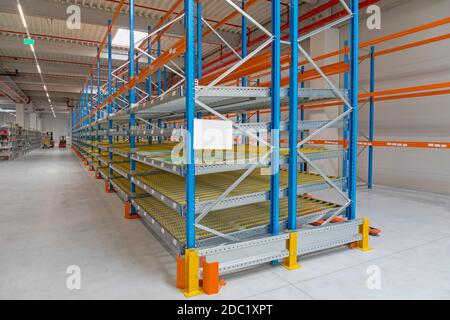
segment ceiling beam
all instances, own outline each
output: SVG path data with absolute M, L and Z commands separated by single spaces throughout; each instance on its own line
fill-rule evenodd
M 80 59 L 88 57 L 95 59 L 97 52 L 96 46 L 92 45 L 82 45 L 75 43 L 58 42 L 45 39 L 36 40 L 35 49 L 39 61 L 39 54 L 41 53 L 45 55 L 48 54 L 52 55 L 56 53 L 62 55 L 79 57 Z M 29 48 L 23 44 L 24 35 L 15 36 L 3 34 L 0 34 L 0 48 L 17 50 L 18 49 L 29 50 Z M 116 50 L 113 54 L 113 60 L 118 66 L 128 60 L 128 55 L 126 51 Z M 174 61 L 181 67 L 184 65 L 184 59 L 179 58 Z M 143 63 L 147 62 L 146 57 L 139 60 Z M 103 64 L 107 58 L 102 55 Z
M 25 11 L 25 15 L 45 18 L 49 18 L 66 21 L 69 16 L 66 11 L 70 3 L 62 3 L 53 1 L 33 0 L 21 0 L 21 4 Z M 88 24 L 106 28 L 108 19 L 111 19 L 113 13 L 98 8 L 80 5 L 81 13 L 81 20 L 82 24 Z M 135 30 L 140 31 L 147 32 L 148 25 L 154 26 L 161 20 L 157 17 L 135 16 Z M 17 14 L 17 6 L 15 1 L 0 1 L 0 12 L 4 12 L 12 14 Z M 177 37 L 184 37 L 184 27 L 182 23 L 174 23 L 167 32 L 167 35 L 171 35 Z M 220 31 L 222 37 L 228 42 L 232 44 L 239 44 L 241 35 L 230 32 L 224 31 Z M 124 12 L 119 15 L 116 22 L 115 27 L 124 28 L 128 28 L 128 14 Z M 213 35 L 204 38 L 204 41 L 220 45 L 222 41 Z

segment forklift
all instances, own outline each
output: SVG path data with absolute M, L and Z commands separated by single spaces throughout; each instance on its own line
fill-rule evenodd
M 42 148 L 45 149 L 49 149 L 54 147 L 53 134 L 53 132 L 47 132 L 45 136 L 43 137 L 42 142 Z
M 61 148 L 66 148 L 66 140 L 65 136 L 61 136 L 59 142 L 58 147 Z

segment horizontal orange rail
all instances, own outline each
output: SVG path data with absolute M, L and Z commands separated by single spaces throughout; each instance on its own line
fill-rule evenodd
M 250 59 L 243 65 L 234 71 L 220 83 L 222 83 L 239 78 L 243 75 L 249 76 L 258 72 L 262 72 L 271 68 L 271 52 L 265 52 Z M 386 36 L 369 41 L 360 44 L 359 49 L 370 47 L 383 42 L 392 40 L 440 26 L 450 23 L 450 17 L 449 17 L 420 26 L 412 28 Z M 205 85 L 211 82 L 221 74 L 224 70 L 218 70 L 218 71 L 203 78 L 200 82 L 201 85 Z M 290 62 L 290 52 L 289 51 L 281 56 L 280 61 L 282 65 Z M 344 53 L 344 48 L 327 54 L 325 59 L 337 56 Z M 304 60 L 304 61 L 299 62 L 299 66 L 308 64 L 308 61 Z M 313 60 L 318 61 L 323 60 L 318 57 Z
M 156 25 L 154 26 L 154 30 L 156 30 L 161 27 L 162 27 L 165 21 L 170 18 L 170 17 L 184 0 L 177 0 L 169 9 Z M 157 34 L 152 44 L 156 42 L 161 38 L 163 34 L 167 29 L 163 29 L 162 31 Z M 142 45 L 141 43 L 141 49 L 146 49 L 147 45 L 145 41 Z M 181 14 L 184 12 L 184 9 L 183 11 L 178 14 Z
M 186 46 L 186 41 L 184 37 L 178 41 L 173 47 L 162 54 L 150 64 L 141 69 L 139 74 L 132 78 L 104 101 L 95 108 L 91 113 L 87 115 L 78 122 L 80 123 L 92 117 L 97 112 L 104 108 L 107 105 L 127 91 L 133 88 L 135 85 L 144 81 L 151 75 L 168 63 L 185 52 Z M 215 24 L 213 28 L 217 28 L 236 16 L 237 12 L 235 11 L 223 19 Z M 245 9 L 246 9 L 255 4 L 258 0 L 248 0 L 245 5 Z M 210 34 L 210 30 L 203 32 L 203 36 Z
M 445 90 L 438 90 L 404 94 L 378 97 L 374 97 L 374 101 L 376 102 L 391 101 L 404 99 L 408 99 L 420 97 L 425 97 L 441 95 L 450 95 L 450 88 Z M 304 109 L 308 109 L 330 107 L 339 106 L 343 103 L 338 103 L 332 102 L 334 103 L 326 103 L 310 105 L 307 104 L 303 105 Z M 260 115 L 271 113 L 270 109 L 263 109 L 259 111 Z M 364 99 L 359 99 L 358 104 L 370 102 L 369 97 Z M 173 124 L 176 123 L 183 123 L 183 120 L 176 120 L 174 121 L 167 122 Z M 286 112 L 290 110 L 285 106 L 281 108 L 281 112 Z M 229 113 L 227 117 L 232 117 L 236 115 L 236 113 Z M 205 117 L 208 119 L 218 119 L 214 115 L 209 117 Z M 257 111 L 250 111 L 247 113 L 255 112 Z M 302 107 L 300 105 L 299 109 Z
M 89 78 L 93 75 L 93 71 L 96 66 L 97 61 L 100 59 L 100 55 L 107 41 L 109 32 L 111 32 L 112 28 L 120 13 L 122 8 L 125 3 L 125 0 L 121 0 L 116 9 L 111 20 L 111 24 L 108 27 L 105 35 L 99 47 L 99 49 L 96 55 L 95 61 L 93 63 L 91 67 L 87 78 L 82 88 L 81 92 L 83 92 L 88 84 L 89 82 Z
M 418 86 L 395 89 L 374 92 L 372 93 L 363 93 L 359 95 L 358 103 L 364 103 L 369 101 L 370 97 L 373 97 L 375 102 L 394 100 L 405 99 L 438 95 L 444 95 L 448 94 L 450 87 L 450 82 L 445 82 L 443 83 L 433 84 Z M 333 100 L 332 102 L 322 103 L 314 103 L 314 102 L 305 104 L 304 107 L 306 109 L 330 107 L 338 106 L 342 105 L 342 101 Z M 443 89 L 447 87 L 447 90 L 442 90 L 430 91 L 435 89 Z M 421 92 L 423 91 L 428 91 L 430 92 Z M 379 97 L 381 96 L 388 96 L 386 97 Z
M 375 57 L 377 57 L 397 52 L 417 47 L 422 46 L 441 41 L 450 39 L 450 34 L 446 34 L 444 35 L 435 37 L 415 42 L 409 44 L 375 52 Z M 255 80 L 262 77 L 271 75 L 270 72 L 266 72 L 253 75 L 249 77 L 249 80 Z M 289 81 L 289 77 L 286 77 L 281 80 L 283 86 L 290 82 Z M 281 71 L 287 71 L 290 67 L 289 61 L 287 65 L 281 68 Z M 369 55 L 362 55 L 359 57 L 360 61 L 361 61 L 371 56 Z M 265 83 L 261 83 L 258 85 L 263 87 L 270 85 L 270 81 Z M 319 58 L 314 58 L 315 62 L 316 61 L 327 59 L 322 57 L 317 57 Z M 301 78 L 301 74 L 299 74 L 299 81 L 307 81 Z M 298 65 L 303 65 L 304 63 L 302 62 Z M 340 52 L 341 55 L 345 52 Z M 327 58 L 330 57 L 329 54 Z M 316 72 L 317 76 L 319 74 Z
M 358 146 L 362 146 L 367 147 L 367 146 L 380 147 L 403 148 L 415 148 L 438 149 L 450 149 L 450 142 L 423 142 L 401 141 L 372 141 L 374 142 L 366 141 L 358 141 Z M 349 142 L 342 140 L 312 140 L 308 142 L 308 144 L 317 145 L 334 145 L 347 146 Z
M 150 75 L 154 73 L 165 64 L 185 52 L 185 40 L 183 39 L 174 45 L 172 49 L 161 55 L 158 59 L 154 60 L 151 64 L 144 67 L 138 75 L 120 88 L 113 95 L 108 97 L 103 103 L 99 105 L 88 115 L 81 119 L 79 123 L 92 117 L 95 113 L 103 108 L 126 91 L 131 89 L 138 83 L 143 82 Z M 232 75 L 236 78 L 242 77 L 242 74 L 248 75 L 265 70 L 270 66 L 270 60 L 271 53 L 264 53 L 250 59 L 242 66 L 238 68 L 222 81 L 224 82 L 232 80 Z M 363 48 L 375 45 L 387 41 L 395 39 L 450 23 L 450 17 L 443 19 L 396 33 L 383 37 L 362 43 L 359 47 Z M 219 71 L 213 75 L 203 78 L 200 84 L 205 84 L 214 80 L 222 71 Z M 345 48 L 325 55 L 324 59 L 345 53 Z M 215 27 L 236 16 L 237 12 L 234 12 L 217 23 Z M 289 54 L 281 56 L 281 63 L 289 63 Z M 429 39 L 420 42 L 420 45 L 438 41 L 435 37 L 433 41 Z M 246 8 L 254 4 L 257 0 L 249 0 L 246 4 Z M 399 50 L 405 50 L 410 48 L 406 46 L 396 48 Z M 448 39 L 448 35 L 440 36 L 440 40 Z M 337 74 L 337 70 L 330 70 L 331 74 Z M 307 61 L 303 61 L 299 64 L 307 64 Z M 318 107 L 317 104 L 311 107 Z M 208 34 L 209 30 L 203 34 Z M 318 61 L 320 57 L 314 59 Z M 263 68 L 263 65 L 265 69 L 257 70 Z M 248 73 L 250 71 L 253 73 Z

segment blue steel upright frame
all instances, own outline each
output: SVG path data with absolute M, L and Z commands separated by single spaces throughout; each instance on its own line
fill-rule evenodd
M 112 43 L 111 28 L 110 30 L 111 24 L 111 20 L 108 20 L 108 26 L 109 30 L 108 35 L 108 44 L 107 48 L 108 52 L 108 87 L 107 85 L 108 91 L 108 95 L 111 96 L 112 94 Z M 113 138 L 111 134 L 111 131 L 113 127 L 113 122 L 110 118 L 108 121 L 108 142 L 111 147 L 113 143 Z M 112 114 L 112 103 L 107 104 L 107 114 L 108 116 Z M 110 161 L 114 160 L 113 159 L 113 153 L 110 149 L 109 156 Z M 109 175 L 112 176 L 113 174 L 113 170 L 110 166 L 109 171 Z M 110 189 L 114 189 L 110 182 L 109 185 Z
M 242 34 L 241 55 L 243 59 L 247 56 L 247 19 L 243 14 L 242 17 Z M 247 86 L 247 77 L 243 77 L 242 80 L 242 86 L 245 87 Z M 242 10 L 245 11 L 245 0 L 242 0 Z
M 195 50 L 195 28 L 194 19 L 195 13 L 194 0 L 185 0 L 185 15 L 186 37 L 185 70 L 186 100 L 186 126 L 188 136 L 185 141 L 186 173 L 186 246 L 188 249 L 195 248 L 196 244 L 195 227 L 195 174 L 194 151 L 193 147 L 194 135 L 195 100 Z
M 100 63 L 100 59 L 98 59 L 97 62 L 97 98 L 100 104 L 102 102 L 101 85 L 101 80 Z M 101 152 L 100 145 L 101 139 L 100 135 L 97 135 L 97 141 L 99 144 L 97 151 L 98 149 L 98 153 L 100 156 Z M 97 114 L 98 119 L 100 119 L 101 115 L 101 113 L 102 112 L 98 111 Z M 97 130 L 100 130 L 101 128 L 101 123 L 97 124 Z M 101 161 L 99 160 L 98 159 L 98 163 L 99 167 L 101 165 Z M 98 54 L 100 54 L 99 50 L 100 50 L 97 46 L 97 50 Z
M 357 184 L 357 161 L 358 123 L 358 88 L 359 86 L 358 81 L 359 59 L 358 55 L 359 49 L 359 43 L 358 39 L 359 35 L 359 0 L 351 0 L 351 9 L 353 13 L 350 25 L 350 88 L 349 97 L 350 103 L 353 109 L 350 116 L 349 143 L 349 185 L 348 196 L 351 201 L 350 208 L 348 212 L 348 218 L 351 220 L 355 219 L 357 211 L 356 204 L 357 198 L 356 194 Z
M 185 63 L 185 112 L 187 135 L 184 140 L 185 144 L 186 180 L 186 212 L 186 249 L 196 248 L 196 218 L 194 145 L 194 125 L 196 98 L 195 80 L 202 77 L 201 47 L 202 43 L 202 6 L 199 1 L 196 8 L 194 0 L 184 0 L 186 42 Z M 272 23 L 272 43 L 271 102 L 270 106 L 271 114 L 270 130 L 271 136 L 271 166 L 272 170 L 270 180 L 270 217 L 269 232 L 271 236 L 280 234 L 279 211 L 280 185 L 280 126 L 281 110 L 280 106 L 281 74 L 280 58 L 281 54 L 281 1 L 271 1 Z M 298 31 L 299 23 L 299 0 L 290 0 L 290 33 L 291 55 L 289 93 L 289 166 L 288 189 L 288 230 L 297 230 L 297 223 L 298 127 L 298 78 L 299 70 L 298 61 L 299 53 L 297 49 L 299 37 Z M 348 156 L 348 195 L 351 202 L 348 212 L 348 217 L 353 220 L 356 216 L 356 168 L 358 125 L 358 0 L 351 0 L 352 15 L 351 20 L 350 57 L 350 68 L 349 99 L 352 110 L 349 116 L 348 138 L 349 142 Z M 134 78 L 139 67 L 135 62 L 134 27 L 134 0 L 129 0 L 129 11 L 130 44 L 129 49 L 129 80 Z M 112 81 L 112 62 L 111 31 L 108 35 L 108 78 L 107 91 L 109 96 L 113 94 Z M 135 115 L 131 112 L 129 118 L 129 141 L 131 153 L 136 147 L 136 138 L 132 133 L 136 123 Z M 247 57 L 247 36 L 246 15 L 242 16 L 242 58 Z M 90 112 L 89 102 L 91 98 L 87 89 L 83 94 L 80 112 L 82 117 Z M 100 64 L 98 59 L 97 64 L 97 104 L 102 103 L 102 94 L 100 84 Z M 130 88 L 128 92 L 129 109 L 136 103 L 136 88 Z M 148 77 L 146 85 L 146 94 L 152 95 L 152 79 Z M 162 92 L 161 71 L 159 68 L 157 88 L 159 96 Z M 113 143 L 111 133 L 112 121 L 108 120 L 108 135 L 109 145 Z M 130 156 L 130 172 L 132 176 L 136 169 L 135 160 Z M 136 185 L 130 180 L 130 196 L 135 195 Z M 107 104 L 107 115 L 112 113 L 113 103 Z M 247 121 L 245 111 L 241 119 L 243 124 Z M 158 39 L 158 57 L 161 53 L 161 44 Z M 247 85 L 247 78 L 242 76 L 242 85 Z M 257 122 L 260 122 L 260 111 L 256 111 Z M 136 214 L 136 210 L 132 204 L 130 214 Z M 162 120 L 157 118 L 158 127 L 162 128 Z M 148 49 L 151 53 L 151 41 L 149 37 Z M 245 1 L 242 1 L 242 10 L 245 11 Z M 304 109 L 299 116 L 304 120 Z M 194 18 L 197 7 L 197 20 Z M 101 118 L 97 111 L 97 120 Z M 80 115 L 74 114 L 74 120 Z M 372 49 L 371 58 L 375 57 Z M 165 76 L 164 85 L 168 82 Z M 302 80 L 301 88 L 305 88 Z M 109 152 L 110 160 L 113 152 Z M 303 65 L 300 72 L 304 73 Z M 371 90 L 373 90 L 373 85 L 371 80 Z M 148 33 L 152 32 L 149 26 Z M 303 133 L 300 136 L 303 141 Z
M 298 122 L 298 58 L 298 0 L 291 0 L 290 5 L 290 32 L 291 54 L 289 97 L 289 160 L 288 193 L 288 230 L 297 230 L 297 179 L 298 163 L 297 150 L 298 130 L 297 126 Z
M 130 42 L 129 51 L 129 79 L 134 78 L 135 74 L 135 65 L 134 61 L 135 57 L 134 34 L 134 0 L 129 0 L 129 25 L 130 31 L 129 38 Z M 129 90 L 129 105 L 130 109 L 136 102 L 135 89 L 133 88 Z M 130 151 L 136 148 L 135 141 L 135 136 L 131 133 L 132 131 L 130 130 L 129 140 L 130 146 Z M 132 175 L 136 171 L 136 164 L 134 159 L 130 158 L 130 171 Z M 132 129 L 135 125 L 135 115 L 131 112 L 129 122 L 129 128 Z M 130 180 L 130 192 L 132 196 L 135 194 L 136 188 L 135 184 Z M 136 214 L 136 211 L 133 205 L 130 205 L 130 214 Z
M 375 47 L 372 46 L 370 49 L 370 92 L 373 93 L 375 92 Z M 374 97 L 372 96 L 370 97 L 369 116 L 369 141 L 372 143 L 374 140 Z M 374 149 L 371 144 L 368 149 L 368 188 L 372 190 L 373 184 L 373 155 Z
M 157 74 L 157 93 L 159 97 L 162 93 L 162 81 L 161 77 L 162 77 L 161 73 L 161 69 L 158 69 Z M 157 42 L 157 57 L 159 58 L 161 54 L 161 43 L 160 38 Z
M 201 1 L 197 1 L 197 26 L 196 24 L 197 30 L 197 79 L 201 79 L 202 77 L 202 5 Z
M 305 120 L 305 109 L 303 103 L 300 107 L 300 120 L 303 121 Z M 300 166 L 300 171 L 302 172 L 306 172 L 307 170 L 307 164 L 305 163 L 301 163 Z M 303 64 L 300 69 L 300 73 L 302 76 L 303 77 L 305 71 L 305 67 Z M 301 131 L 300 134 L 300 140 L 303 140 L 305 136 L 304 131 Z M 305 83 L 302 79 L 302 81 L 300 84 L 300 88 L 303 89 L 305 88 Z
M 344 153 L 342 163 L 342 175 L 344 179 L 349 177 L 348 176 L 348 150 L 344 148 Z M 349 63 L 349 56 L 347 52 L 347 48 L 349 47 L 349 43 L 348 40 L 344 40 L 344 51 L 345 49 L 344 58 L 344 64 L 348 65 Z M 348 123 L 344 125 L 343 132 L 343 141 L 347 141 L 348 137 L 349 127 L 349 123 Z M 344 76 L 344 90 L 348 90 L 349 84 L 349 73 L 345 71 Z M 346 183 L 348 184 L 344 183 L 343 182 L 342 189 L 345 193 L 348 189 L 348 186 L 349 182 Z M 345 103 L 343 106 L 343 111 L 345 112 L 349 109 Z
M 272 32 L 273 36 L 272 49 L 272 77 L 271 100 L 271 136 L 272 142 L 271 167 L 272 169 L 270 183 L 270 223 L 269 230 L 272 235 L 277 235 L 279 232 L 279 179 L 280 157 L 279 153 L 280 145 L 280 120 L 281 116 L 280 99 L 281 65 L 280 67 L 280 46 L 281 22 L 280 1 L 272 1 Z
M 152 95 L 152 83 L 153 77 L 151 74 L 146 80 L 146 93 L 151 99 Z M 151 51 L 151 39 L 150 36 L 147 40 L 147 54 L 148 52 L 147 63 L 151 65 L 152 60 L 150 56 L 152 52 Z M 152 127 L 152 122 L 150 118 L 148 125 L 147 123 L 147 129 L 151 129 Z M 149 135 L 148 139 L 148 143 L 151 144 L 153 143 L 153 137 Z M 152 30 L 152 28 L 149 24 L 148 29 L 148 34 L 150 34 Z

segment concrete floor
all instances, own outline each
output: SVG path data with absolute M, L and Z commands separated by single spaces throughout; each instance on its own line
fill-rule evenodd
M 0 196 L 0 299 L 184 299 L 174 286 L 175 262 L 139 220 L 127 221 L 123 219 L 123 204 L 115 195 L 103 193 L 103 183 L 95 179 L 69 150 L 39 150 L 12 162 L 0 162 L 1 191 Z M 383 187 L 377 187 L 370 192 L 361 187 L 359 194 L 359 214 L 370 216 L 373 225 L 383 230 L 382 237 L 370 239 L 375 250 L 367 252 L 343 248 L 302 258 L 302 269 L 288 271 L 281 267 L 266 266 L 226 277 L 227 284 L 218 296 L 202 296 L 197 298 L 217 299 L 450 299 L 450 197 Z M 78 265 L 81 269 L 81 290 L 68 290 L 66 286 L 68 265 Z M 380 289 L 368 289 L 367 282 L 371 265 L 380 270 Z

